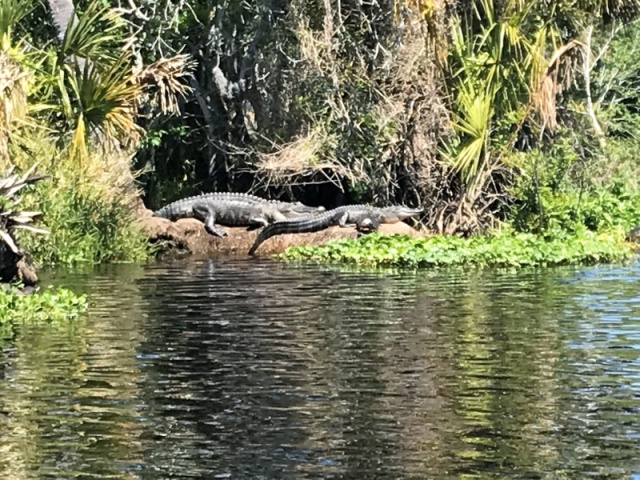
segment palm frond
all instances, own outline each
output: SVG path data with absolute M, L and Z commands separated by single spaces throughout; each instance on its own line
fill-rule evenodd
M 20 22 L 35 6 L 35 2 L 32 0 L 0 0 L 0 38 L 10 35 L 14 26 Z
M 72 102 L 74 113 L 77 117 L 76 130 L 74 137 L 74 144 L 77 151 L 85 151 L 85 147 L 80 138 L 81 133 L 91 133 L 97 135 L 100 140 L 108 143 L 118 141 L 127 144 L 134 144 L 139 140 L 141 131 L 135 122 L 135 116 L 140 98 L 140 92 L 133 75 L 124 58 L 113 65 L 101 70 L 87 63 L 81 71 L 78 67 L 65 66 L 67 81 L 75 97 Z
M 22 176 L 13 173 L 14 168 L 12 167 L 8 170 L 0 180 L 0 241 L 4 243 L 14 254 L 18 255 L 22 254 L 13 236 L 14 229 L 18 228 L 32 231 L 38 233 L 49 233 L 45 230 L 29 225 L 41 212 L 22 212 L 17 209 L 20 199 L 16 198 L 17 193 L 23 188 L 47 177 L 43 175 L 33 174 L 37 165 L 33 165 L 30 169 L 25 172 Z
M 113 9 L 102 6 L 99 2 L 93 1 L 85 12 L 78 16 L 72 16 L 64 34 L 59 56 L 59 65 L 62 65 L 67 58 L 74 56 L 101 63 L 116 59 L 117 55 L 120 36 L 117 34 L 123 25 L 121 19 Z
M 459 94 L 457 102 L 459 106 L 458 113 L 454 117 L 454 122 L 453 126 L 456 131 L 462 134 L 462 143 L 456 154 L 450 159 L 454 171 L 459 172 L 466 184 L 471 184 L 484 167 L 483 160 L 489 133 L 489 129 L 492 113 L 493 97 L 491 93 L 486 90 L 477 90 L 466 84 Z
M 195 63 L 191 57 L 187 55 L 182 54 L 169 58 L 162 58 L 134 74 L 134 79 L 140 90 L 151 91 L 151 103 L 163 113 L 170 113 L 179 114 L 178 98 L 184 98 L 191 91 L 191 87 L 186 84 L 185 80 L 192 75 L 191 72 L 195 67 Z

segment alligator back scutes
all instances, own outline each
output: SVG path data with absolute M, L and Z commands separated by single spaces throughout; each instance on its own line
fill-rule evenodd
M 154 212 L 154 216 L 172 219 L 186 217 L 193 217 L 192 211 L 194 206 L 210 203 L 213 207 L 224 210 L 229 209 L 233 210 L 238 208 L 245 209 L 247 208 L 254 209 L 258 212 L 264 210 L 270 211 L 278 209 L 278 205 L 265 201 L 253 201 L 244 197 L 229 195 L 212 195 L 208 194 L 185 198 L 171 203 Z
M 225 199 L 231 199 L 239 201 L 245 201 L 255 203 L 278 203 L 279 201 L 265 199 L 251 194 L 231 192 L 209 192 L 176 200 L 170 204 L 190 202 L 197 200 L 216 199 L 216 198 Z
M 256 204 L 267 205 L 279 208 L 292 208 L 302 213 L 306 210 L 310 213 L 324 211 L 323 207 L 308 207 L 298 202 L 288 202 L 276 200 L 265 199 L 251 194 L 231 192 L 209 192 L 180 199 L 166 205 L 154 213 L 155 216 L 167 216 L 172 211 L 176 211 L 189 204 L 201 201 L 214 200 L 239 202 L 243 202 L 251 204 Z

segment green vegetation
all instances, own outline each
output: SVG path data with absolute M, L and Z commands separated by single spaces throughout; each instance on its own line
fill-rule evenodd
M 145 260 L 148 256 L 147 240 L 137 226 L 135 217 L 129 206 L 118 200 L 104 197 L 99 193 L 88 190 L 82 191 L 79 185 L 58 188 L 50 181 L 34 192 L 32 202 L 48 214 L 43 221 L 50 233 L 45 236 L 33 236 L 23 235 L 21 244 L 40 264 L 73 264 L 81 262 L 89 263 Z
M 85 157 L 83 171 L 78 173 L 69 159 L 41 162 L 39 171 L 50 172 L 51 178 L 40 182 L 33 191 L 24 196 L 24 208 L 37 209 L 45 214 L 40 222 L 49 231 L 48 235 L 31 235 L 26 232 L 19 237 L 21 245 L 41 264 L 64 264 L 133 261 L 148 259 L 148 246 L 146 238 L 139 229 L 132 207 L 135 203 L 137 193 L 129 188 L 130 174 L 126 165 L 122 165 L 117 159 L 91 154 Z M 48 147 L 46 140 L 35 144 L 40 152 L 39 158 L 55 158 L 56 150 Z M 17 162 L 23 161 L 22 156 L 16 155 Z
M 477 236 L 467 239 L 451 236 L 413 237 L 396 235 L 386 236 L 376 234 L 366 235 L 354 240 L 350 239 L 335 240 L 323 245 L 289 247 L 281 257 L 292 261 L 305 260 L 317 262 L 337 262 L 373 266 L 431 267 L 466 265 L 506 267 L 547 266 L 577 264 L 593 264 L 619 261 L 629 258 L 632 252 L 629 246 L 623 242 L 624 234 L 620 231 L 613 231 L 607 234 L 596 234 L 587 231 L 575 236 L 555 236 L 548 238 L 533 234 L 502 231 L 490 236 Z
M 18 239 L 38 263 L 58 263 L 134 261 L 149 257 L 146 241 L 136 225 L 135 210 L 140 200 L 131 161 L 145 131 L 136 122 L 141 116 L 177 112 L 177 98 L 188 90 L 182 80 L 191 66 L 185 55 L 159 58 L 153 62 L 141 63 L 134 50 L 125 46 L 131 40 L 122 18 L 111 8 L 98 1 L 83 2 L 78 13 L 71 1 L 40 2 L 29 0 L 0 0 L 0 171 L 16 165 L 19 173 L 36 166 L 38 172 L 51 176 L 24 199 L 23 207 L 43 212 L 42 221 L 51 233 L 42 237 L 23 235 Z
M 88 303 L 85 295 L 78 295 L 68 289 L 60 287 L 54 288 L 48 288 L 32 294 L 23 294 L 15 287 L 9 287 L 8 290 L 0 289 L 0 327 L 4 329 L 9 328 L 10 322 L 25 321 L 40 321 L 57 322 L 72 319 L 76 317 L 87 309 Z
M 640 163 L 634 154 L 640 145 L 640 91 L 637 66 L 640 32 L 638 0 L 568 2 L 476 0 L 469 2 L 423 0 L 393 2 L 362 8 L 361 1 L 292 1 L 284 9 L 268 1 L 180 1 L 134 2 L 86 0 L 0 0 L 0 170 L 15 164 L 22 173 L 37 163 L 38 170 L 51 176 L 24 199 L 26 207 L 43 212 L 42 220 L 51 233 L 48 237 L 22 236 L 20 240 L 40 263 L 135 261 L 148 257 L 144 239 L 137 229 L 133 212 L 141 193 L 150 207 L 202 190 L 252 191 L 327 204 L 340 189 L 344 202 L 404 203 L 426 207 L 421 225 L 440 234 L 485 235 L 497 224 L 510 225 L 515 232 L 576 238 L 640 224 Z

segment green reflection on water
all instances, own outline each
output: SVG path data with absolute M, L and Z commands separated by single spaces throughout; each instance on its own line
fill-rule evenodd
M 163 268 L 117 267 L 70 278 L 89 293 L 91 304 L 89 316 L 76 324 L 25 326 L 3 345 L 0 387 L 0 478 L 34 478 L 93 474 L 102 478 L 158 478 L 156 474 L 184 477 L 233 473 L 232 478 L 390 478 L 602 478 L 618 478 L 637 470 L 639 347 L 640 307 L 635 269 L 542 270 L 525 272 L 363 272 L 243 263 L 222 268 L 205 262 Z

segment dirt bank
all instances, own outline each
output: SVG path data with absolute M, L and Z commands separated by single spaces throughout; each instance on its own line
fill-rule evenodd
M 193 254 L 211 256 L 218 254 L 233 254 L 246 255 L 257 235 L 257 231 L 248 232 L 245 228 L 225 228 L 228 233 L 227 237 L 221 238 L 210 235 L 204 230 L 202 222 L 194 219 L 182 219 L 175 222 L 152 216 L 151 211 L 147 209 L 140 211 L 140 222 L 144 232 L 148 235 L 151 241 L 159 244 L 166 253 L 173 254 Z M 346 238 L 354 238 L 358 235 L 354 228 L 332 227 L 323 231 L 311 233 L 283 235 L 273 237 L 262 244 L 257 253 L 259 255 L 265 255 L 282 252 L 285 248 L 295 245 L 314 245 L 324 243 L 331 239 Z M 379 232 L 383 234 L 406 234 L 414 236 L 422 235 L 404 222 L 391 225 L 381 225 Z

